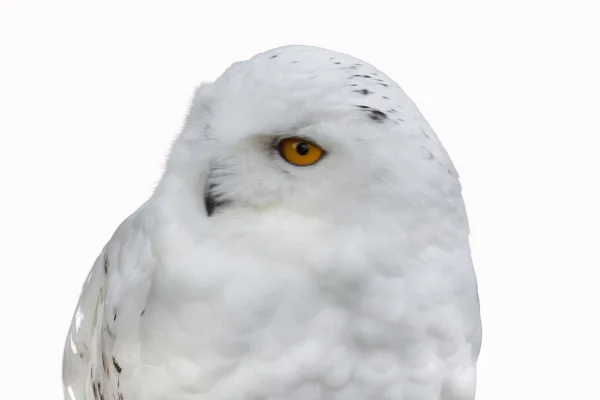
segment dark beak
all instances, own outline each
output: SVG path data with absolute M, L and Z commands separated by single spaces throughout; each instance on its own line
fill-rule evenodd
M 211 217 L 217 210 L 231 203 L 231 201 L 227 199 L 225 195 L 218 190 L 218 186 L 213 180 L 212 182 L 210 173 L 205 184 L 204 200 L 207 216 Z
M 212 216 L 215 211 L 220 205 L 216 198 L 215 192 L 214 192 L 216 185 L 207 181 L 205 187 L 204 200 L 206 212 L 209 217 Z

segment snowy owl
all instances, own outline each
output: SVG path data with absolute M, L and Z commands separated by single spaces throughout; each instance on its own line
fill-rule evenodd
M 470 252 L 468 223 L 458 175 L 446 151 L 415 105 L 388 76 L 357 58 L 320 48 L 294 45 L 273 49 L 232 65 L 215 82 L 203 84 L 196 90 L 182 131 L 174 142 L 161 179 L 150 199 L 126 219 L 101 251 L 86 280 L 67 336 L 63 361 L 64 399 L 94 400 L 472 400 L 475 395 L 477 361 L 482 340 L 477 284 Z

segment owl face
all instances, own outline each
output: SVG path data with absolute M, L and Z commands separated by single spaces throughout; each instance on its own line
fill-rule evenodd
M 460 192 L 456 174 L 445 151 L 415 106 L 391 79 L 368 64 L 349 56 L 318 48 L 299 46 L 288 46 L 258 55 L 247 61 L 236 63 L 213 83 L 201 86 L 196 94 L 183 132 L 173 148 L 170 169 L 188 177 L 208 218 L 222 217 L 230 213 L 259 213 L 283 209 L 299 214 L 341 223 L 363 223 L 374 218 L 387 218 L 400 210 L 414 210 L 443 202 Z

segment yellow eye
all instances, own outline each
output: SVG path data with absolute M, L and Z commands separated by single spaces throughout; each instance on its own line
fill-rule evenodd
M 324 150 L 315 144 L 300 138 L 285 138 L 278 145 L 278 150 L 281 156 L 288 162 L 297 166 L 306 166 L 314 164 L 320 160 L 324 155 Z

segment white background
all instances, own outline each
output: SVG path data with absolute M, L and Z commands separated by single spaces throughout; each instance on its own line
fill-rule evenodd
M 600 14 L 592 1 L 471 1 L 406 1 L 192 2 L 106 2 L 22 1 L 0 2 L 0 247 L 1 399 L 59 399 L 62 343 L 83 281 L 99 251 L 119 223 L 149 196 L 160 175 L 169 145 L 180 128 L 195 84 L 213 79 L 231 63 L 276 46 L 296 43 L 317 45 L 352 54 L 377 66 L 400 83 L 421 109 L 450 152 L 461 175 L 472 227 L 473 254 L 479 279 L 485 339 L 479 365 L 478 400 L 599 399 L 600 354 L 599 203 Z

